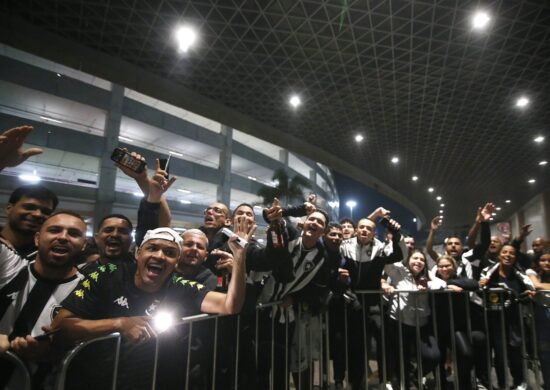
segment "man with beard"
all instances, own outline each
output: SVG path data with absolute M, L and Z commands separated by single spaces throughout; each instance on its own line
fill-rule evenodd
M 45 187 L 38 185 L 26 185 L 18 188 L 10 195 L 6 209 L 7 223 L 0 232 L 0 237 L 11 243 L 15 250 L 23 257 L 25 257 L 36 251 L 34 237 L 47 217 L 54 211 L 58 203 L 58 199 L 56 195 Z
M 169 311 L 175 319 L 200 313 L 235 314 L 240 311 L 244 300 L 245 284 L 245 266 L 246 250 L 235 243 L 234 237 L 228 241 L 233 254 L 216 250 L 215 254 L 222 258 L 233 257 L 233 273 L 227 294 L 210 291 L 201 284 L 184 278 L 173 271 L 181 258 L 183 239 L 171 228 L 158 228 L 147 232 L 137 252 L 135 263 L 107 264 L 88 276 L 62 304 L 63 308 L 52 324 L 53 329 L 61 329 L 54 339 L 58 346 L 71 345 L 76 341 L 91 339 L 114 332 L 120 332 L 124 340 L 129 342 L 128 349 L 123 350 L 120 362 L 119 379 L 131 381 L 123 384 L 130 388 L 151 388 L 151 367 L 141 364 L 154 355 L 154 348 L 136 349 L 130 345 L 145 342 L 158 336 L 150 316 Z M 158 335 L 161 357 L 158 367 L 161 372 L 175 355 L 165 351 L 183 347 L 172 338 L 173 332 Z M 159 380 L 175 381 L 176 371 L 160 373 Z M 238 232 L 247 240 L 248 231 Z M 154 343 L 147 343 L 149 347 L 154 347 Z
M 348 218 L 344 218 L 338 223 L 341 225 L 343 236 L 343 240 L 347 240 L 350 239 L 355 236 L 355 224 L 352 219 Z
M 351 239 L 343 242 L 340 248 L 341 254 L 355 261 L 356 272 L 357 276 L 352 287 L 359 290 L 380 290 L 383 270 L 386 264 L 402 260 L 404 255 L 408 253 L 408 249 L 401 238 L 400 226 L 394 219 L 389 219 L 391 227 L 392 241 L 385 243 L 375 238 L 376 225 L 374 221 L 378 218 L 388 218 L 389 210 L 379 207 L 366 218 L 360 219 L 357 224 L 356 235 Z M 359 389 L 364 381 L 365 367 L 364 344 L 371 345 L 370 338 L 374 339 L 377 350 L 372 350 L 370 356 L 377 355 L 378 367 L 382 367 L 382 354 L 380 348 L 381 344 L 379 295 L 367 294 L 363 299 L 364 307 L 348 311 L 349 334 L 354 336 L 348 340 L 348 347 L 350 356 L 349 379 L 353 389 Z M 365 341 L 363 337 L 365 327 L 369 340 Z M 363 315 L 362 309 L 368 314 Z
M 29 262 L 23 258 L 6 242 L 0 242 L 0 331 L 4 340 L 8 339 L 13 350 L 24 358 L 33 359 L 45 358 L 49 345 L 48 340 L 39 342 L 33 338 L 47 330 L 62 302 L 78 284 L 80 276 L 73 264 L 84 248 L 86 240 L 86 225 L 82 217 L 71 212 L 60 212 L 48 217 L 34 237 L 38 252 L 35 261 Z M 5 384 L 10 380 L 12 368 L 5 364 L 1 366 L 0 384 Z M 45 373 L 41 366 L 35 377 L 39 384 L 41 379 L 36 377 Z

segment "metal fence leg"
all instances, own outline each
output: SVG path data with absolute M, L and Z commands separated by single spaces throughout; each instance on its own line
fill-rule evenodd
M 363 377 L 366 385 L 366 390 L 370 389 L 369 388 L 368 381 L 368 350 L 367 345 L 368 343 L 366 331 L 367 324 L 366 319 L 366 312 L 368 308 L 365 304 L 365 296 L 363 293 L 361 297 L 362 301 L 362 324 L 363 342 L 363 346 L 364 354 L 363 352 L 364 360 L 364 373 Z
M 436 340 L 438 340 L 437 317 L 437 311 L 435 310 L 436 306 L 435 301 L 435 295 L 432 293 L 430 297 L 431 300 L 431 304 L 434 309 L 432 315 L 432 324 L 434 332 L 434 336 Z M 436 389 L 441 389 L 443 388 L 441 383 L 440 366 L 441 362 L 440 361 L 436 363 L 435 370 Z M 440 351 L 441 354 L 444 351 Z
M 384 319 L 383 300 L 383 294 L 379 292 L 380 303 L 380 307 L 381 329 L 381 346 L 382 352 L 381 350 L 382 356 L 381 360 L 382 362 L 382 367 L 379 367 L 379 373 L 382 372 L 382 380 L 380 384 L 383 387 L 387 382 L 387 368 L 386 364 L 387 360 L 386 355 L 387 354 L 386 347 L 386 339 Z
M 490 340 L 491 340 L 489 324 L 488 325 L 487 302 L 487 290 L 483 289 L 482 293 L 483 297 L 483 309 L 484 323 L 485 329 L 487 333 L 486 336 L 486 340 L 487 370 L 489 390 L 493 390 L 492 374 L 491 353 L 491 349 Z
M 421 333 L 420 329 L 419 320 L 418 310 L 415 310 L 415 332 L 416 336 L 417 364 L 417 373 L 418 387 L 422 388 L 423 369 L 422 360 L 422 352 L 421 350 L 422 346 Z M 415 302 L 414 306 L 418 308 L 418 294 L 420 294 L 416 292 L 412 293 L 415 298 Z
M 218 331 L 218 323 L 219 317 L 215 318 L 214 336 L 213 355 L 212 376 L 212 390 L 215 390 L 216 386 L 216 377 L 217 363 L 216 365 L 217 359 L 217 353 Z
M 459 385 L 459 379 L 458 362 L 456 342 L 456 333 L 454 321 L 454 314 L 453 301 L 452 296 L 453 292 L 447 292 L 449 308 L 451 344 L 451 352 L 453 363 L 454 379 L 453 384 L 454 390 L 459 390 L 460 386 Z M 440 351 L 442 353 L 446 353 L 444 351 Z
M 235 376 L 234 381 L 235 389 L 238 389 L 238 379 L 239 361 L 240 341 L 240 315 L 237 315 L 236 340 L 236 355 L 235 368 Z

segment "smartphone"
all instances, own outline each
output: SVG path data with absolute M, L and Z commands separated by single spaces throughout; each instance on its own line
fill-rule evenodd
M 396 233 L 400 231 L 394 227 L 391 223 L 389 219 L 390 218 L 384 217 L 380 219 L 379 223 L 389 231 L 393 233 Z
M 57 328 L 39 335 L 35 336 L 34 337 L 35 340 L 40 341 L 49 339 L 49 336 L 54 334 L 60 331 L 60 328 Z
M 159 159 L 159 161 L 160 169 L 164 170 L 166 173 L 166 179 L 169 179 L 169 164 L 171 156 L 170 154 L 167 159 L 161 158 L 163 159 Z
M 231 238 L 232 236 L 236 235 L 234 232 L 227 228 L 223 228 L 222 230 L 222 234 L 224 234 L 227 238 Z M 239 245 L 244 248 L 248 243 L 248 242 L 240 237 L 238 237 L 236 241 L 238 245 Z
M 115 148 L 111 155 L 111 160 L 119 164 L 132 170 L 137 173 L 141 173 L 144 171 L 146 164 L 145 162 L 137 159 L 132 156 L 126 151 L 120 148 Z

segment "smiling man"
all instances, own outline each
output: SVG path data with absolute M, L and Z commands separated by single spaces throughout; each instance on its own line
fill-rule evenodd
M 0 233 L 0 237 L 10 242 L 16 251 L 23 257 L 24 257 L 36 251 L 34 236 L 49 215 L 54 211 L 58 204 L 58 199 L 56 195 L 45 187 L 38 185 L 28 185 L 17 188 L 10 196 L 6 209 L 7 224 L 2 229 Z
M 79 281 L 79 274 L 73 264 L 84 248 L 86 224 L 79 215 L 69 212 L 61 212 L 48 217 L 34 237 L 38 252 L 35 261 L 29 262 L 20 256 L 5 241 L 0 244 L 0 337 L 11 341 L 11 348 L 25 358 L 36 358 L 43 357 L 47 350 L 47 343 L 40 343 L 33 338 L 44 332 L 44 328 L 50 324 L 60 307 L 61 302 L 70 294 Z M 0 387 L 10 379 L 11 374 L 8 367 L 8 374 L 3 370 L 0 379 Z M 6 367 L 0 365 L 1 370 Z
M 95 272 L 90 273 L 87 277 L 63 303 L 63 307 L 51 327 L 62 329 L 57 339 L 62 344 L 71 344 L 79 340 L 94 338 L 114 332 L 120 332 L 124 338 L 132 342 L 140 342 L 155 336 L 150 317 L 155 311 L 165 308 L 170 310 L 176 319 L 202 312 L 207 313 L 232 314 L 239 312 L 244 299 L 245 279 L 245 249 L 229 241 L 234 255 L 223 254 L 234 258 L 233 273 L 227 294 L 212 292 L 199 283 L 185 279 L 174 272 L 180 258 L 183 240 L 174 230 L 167 228 L 158 228 L 147 232 L 136 256 L 136 263 L 108 264 L 99 266 Z

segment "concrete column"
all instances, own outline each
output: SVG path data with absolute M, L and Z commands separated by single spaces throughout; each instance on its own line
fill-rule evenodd
M 288 150 L 284 149 L 282 149 L 281 151 L 280 149 L 279 158 L 280 162 L 284 164 L 286 170 L 288 168 L 289 164 L 289 154 Z
M 113 149 L 117 147 L 120 130 L 122 108 L 124 97 L 124 87 L 112 83 L 111 96 L 109 110 L 107 113 L 103 141 L 104 143 L 102 156 L 100 161 L 98 187 L 96 195 L 94 210 L 94 221 L 97 229 L 97 223 L 102 217 L 111 213 L 115 196 L 116 168 L 110 158 Z
M 231 170 L 232 148 L 232 141 L 233 129 L 223 124 L 220 132 L 224 136 L 222 150 L 220 151 L 219 162 L 219 183 L 217 187 L 217 200 L 220 202 L 226 204 L 229 208 L 231 197 Z

